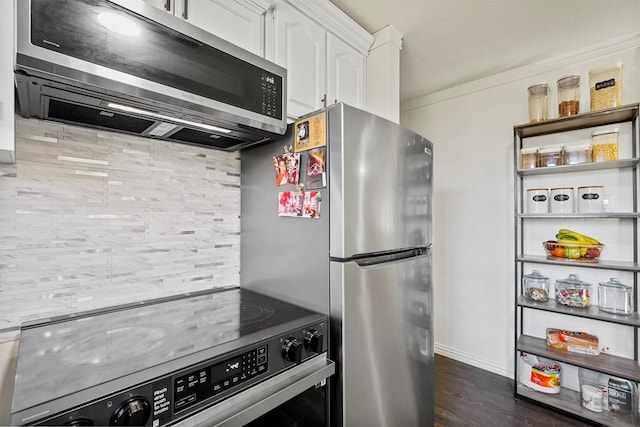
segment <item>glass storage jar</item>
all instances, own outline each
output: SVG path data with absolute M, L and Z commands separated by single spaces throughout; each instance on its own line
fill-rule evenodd
M 618 128 L 607 130 L 601 130 L 592 132 L 592 158 L 593 162 L 617 160 L 618 158 Z
M 590 144 L 586 144 L 584 145 L 566 146 L 564 149 L 563 159 L 564 159 L 563 163 L 566 165 L 571 165 L 575 164 L 588 163 L 592 161 L 592 148 Z
M 598 303 L 599 309 L 603 311 L 621 315 L 629 315 L 633 313 L 633 292 L 632 287 L 621 283 L 618 278 L 611 278 L 609 282 L 602 282 L 598 284 Z
M 590 88 L 590 107 L 591 111 L 597 111 L 622 106 L 622 76 L 623 66 L 621 61 L 616 63 L 591 69 L 589 72 Z
M 523 296 L 529 300 L 538 301 L 548 301 L 548 297 L 550 282 L 549 278 L 542 275 L 539 271 L 534 269 L 530 274 L 523 276 Z
M 555 298 L 556 302 L 570 307 L 585 308 L 590 306 L 591 292 L 591 284 L 581 281 L 576 274 L 570 274 L 567 278 L 555 280 Z
M 562 158 L 563 146 L 550 146 L 548 147 L 544 147 L 538 150 L 538 166 L 543 167 L 563 165 Z
M 521 154 L 521 169 L 527 169 L 534 168 L 537 166 L 538 160 L 537 152 L 540 147 L 530 147 L 528 148 L 522 148 L 520 152 Z
M 549 110 L 550 89 L 547 83 L 540 83 L 528 87 L 528 96 L 529 118 L 530 123 L 535 123 L 548 120 L 549 116 L 548 114 Z
M 579 104 L 580 88 L 580 75 L 573 75 L 561 78 L 557 81 L 558 99 L 558 107 L 559 117 L 564 117 L 573 116 L 579 113 L 580 108 Z

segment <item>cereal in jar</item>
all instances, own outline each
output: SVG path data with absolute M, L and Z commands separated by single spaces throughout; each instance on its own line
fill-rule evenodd
M 592 132 L 592 147 L 591 149 L 593 162 L 609 161 L 614 160 L 618 160 L 618 128 L 607 130 L 601 130 Z

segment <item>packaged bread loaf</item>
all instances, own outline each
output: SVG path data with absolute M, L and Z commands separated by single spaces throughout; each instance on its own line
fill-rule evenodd
M 599 338 L 584 332 L 569 331 L 565 330 L 548 328 L 546 331 L 547 340 L 547 344 L 549 347 L 565 351 L 591 355 L 597 355 L 600 353 Z

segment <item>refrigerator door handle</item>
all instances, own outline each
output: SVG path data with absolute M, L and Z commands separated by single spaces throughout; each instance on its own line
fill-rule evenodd
M 431 248 L 433 244 L 429 243 L 429 244 L 406 248 L 384 251 L 374 252 L 362 254 L 356 254 L 350 257 L 344 258 L 334 257 L 330 257 L 330 261 L 341 262 L 354 262 L 363 267 L 369 267 L 378 265 L 404 261 L 408 259 L 425 256 Z

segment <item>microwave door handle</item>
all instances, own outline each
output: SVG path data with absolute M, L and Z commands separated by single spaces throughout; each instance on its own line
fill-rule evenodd
M 173 0 L 165 0 L 165 2 L 164 7 L 167 12 L 171 12 L 171 1 Z

